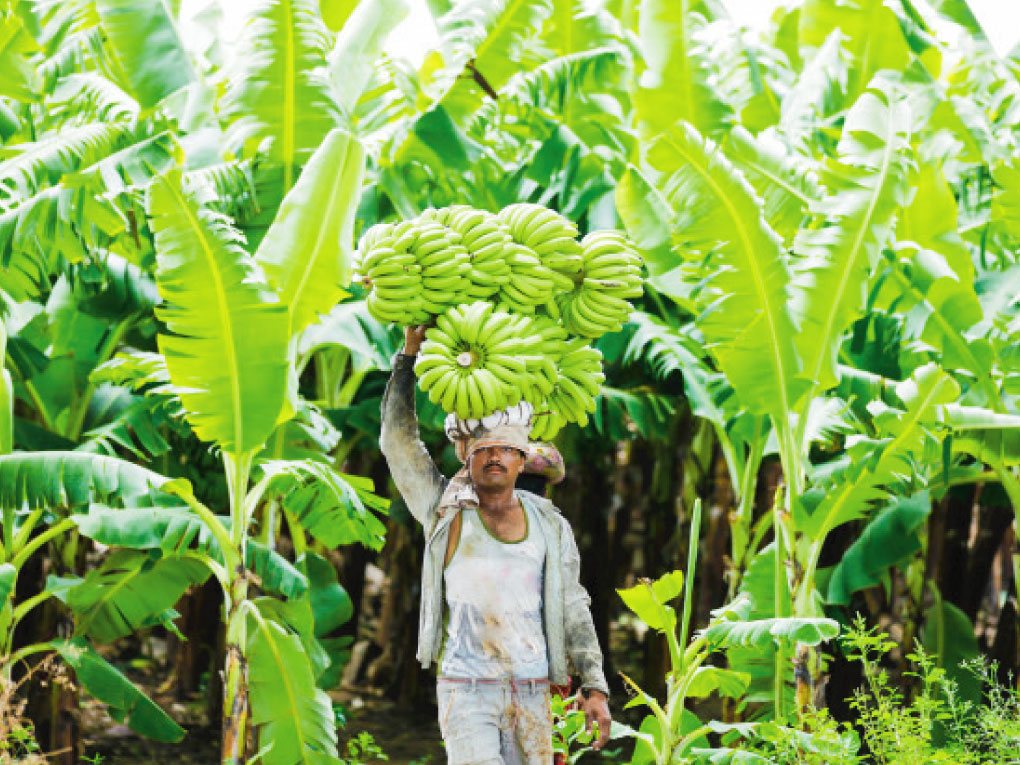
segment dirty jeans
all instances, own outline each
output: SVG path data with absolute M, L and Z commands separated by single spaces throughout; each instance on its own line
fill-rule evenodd
M 440 727 L 450 765 L 550 765 L 552 761 L 552 720 L 550 706 L 549 684 L 547 680 L 476 680 L 440 677 L 437 682 L 437 690 Z

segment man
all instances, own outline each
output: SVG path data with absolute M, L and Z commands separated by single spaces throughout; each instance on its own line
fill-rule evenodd
M 424 526 L 426 543 L 423 567 L 418 657 L 424 667 L 438 664 L 439 720 L 450 764 L 552 763 L 549 685 L 568 683 L 568 657 L 580 676 L 587 727 L 598 724 L 599 737 L 592 748 L 601 749 L 608 741 L 611 720 L 607 702 L 608 692 L 587 594 L 579 582 L 580 559 L 570 526 L 548 500 L 513 488 L 527 453 L 530 410 L 498 413 L 466 428 L 457 420 L 455 445 L 465 466 L 451 481 L 443 478 L 420 440 L 414 406 L 414 362 L 425 333 L 425 327 L 406 328 L 404 351 L 396 356 L 392 375 L 383 398 L 380 443 L 395 482 L 412 515 Z

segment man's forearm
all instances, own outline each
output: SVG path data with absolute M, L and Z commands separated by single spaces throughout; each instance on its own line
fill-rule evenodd
M 415 379 L 413 369 L 414 357 L 398 353 L 394 360 L 393 370 L 382 399 L 380 446 L 388 464 L 392 476 L 412 515 L 422 524 L 426 523 L 428 513 L 440 495 L 444 481 L 420 438 L 414 402 Z
M 609 690 L 603 668 L 603 659 L 588 606 L 583 606 L 583 613 L 576 613 L 567 617 L 566 632 L 567 652 L 581 680 L 581 688 L 602 691 L 608 698 Z

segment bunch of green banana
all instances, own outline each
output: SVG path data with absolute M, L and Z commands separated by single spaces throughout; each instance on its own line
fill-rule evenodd
M 547 396 L 544 404 L 536 407 L 536 416 L 533 421 L 532 438 L 550 439 L 567 422 L 574 422 L 583 427 L 588 424 L 588 414 L 594 412 L 596 407 L 595 399 L 605 378 L 602 368 L 602 354 L 580 338 L 572 338 L 566 341 L 564 350 L 558 366 L 556 384 Z
M 568 421 L 564 415 L 557 411 L 553 411 L 547 403 L 540 411 L 536 410 L 532 417 L 532 428 L 528 438 L 537 441 L 551 441 Z
M 522 353 L 528 345 L 527 335 L 522 335 L 527 319 L 496 310 L 490 302 L 478 302 L 454 307 L 436 317 L 436 326 L 428 329 L 415 369 L 421 387 L 435 404 L 463 419 L 477 419 L 520 402 L 522 396 L 520 382 L 530 377 Z
M 615 231 L 594 231 L 585 236 L 581 243 L 583 258 L 581 277 L 575 289 L 557 299 L 557 307 L 564 326 L 572 333 L 594 339 L 610 331 L 618 331 L 634 308 L 627 299 L 642 295 L 641 258 L 624 235 Z
M 469 284 L 470 259 L 467 251 L 461 243 L 461 235 L 444 225 L 431 221 L 415 220 L 414 237 L 408 244 L 408 251 L 413 253 L 421 269 L 422 289 L 419 298 L 421 309 L 431 315 L 437 315 L 464 300 L 465 292 Z
M 506 261 L 510 268 L 510 279 L 501 286 L 496 298 L 504 309 L 523 314 L 534 314 L 537 307 L 551 302 L 554 296 L 554 272 L 544 265 L 539 257 L 526 246 L 516 242 L 511 242 L 505 246 Z
M 560 214 L 541 205 L 530 203 L 516 203 L 503 208 L 498 217 L 506 224 L 514 241 L 527 247 L 538 256 L 544 265 L 551 270 L 554 287 L 559 290 L 572 290 L 582 266 L 581 248 L 576 239 L 578 232 L 575 224 Z
M 373 316 L 381 321 L 411 325 L 426 323 L 434 316 L 463 301 L 470 286 L 470 258 L 458 232 L 434 220 L 415 219 L 394 224 L 378 224 L 367 231 L 361 241 L 361 255 L 357 268 L 363 282 L 371 291 L 366 303 Z
M 398 250 L 398 241 L 406 241 L 407 233 L 415 229 L 414 222 L 403 222 L 399 224 L 378 224 L 370 228 L 362 237 L 359 247 L 360 257 L 356 266 L 356 271 L 365 287 L 370 291 L 365 305 L 372 316 L 381 322 L 394 322 L 407 325 L 419 324 L 428 320 L 429 316 L 420 306 L 423 287 L 422 270 L 414 254 L 407 251 L 406 246 Z
M 504 224 L 493 214 L 464 205 L 457 205 L 435 210 L 426 210 L 420 217 L 427 220 L 434 220 L 447 226 L 458 233 L 471 258 L 471 268 L 468 274 L 470 283 L 465 292 L 466 299 L 473 300 L 491 298 L 510 278 L 511 270 L 506 258 L 505 248 L 512 241 L 509 232 Z

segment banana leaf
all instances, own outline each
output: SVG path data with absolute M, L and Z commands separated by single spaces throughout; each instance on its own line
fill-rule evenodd
M 255 146 L 268 138 L 266 156 L 282 173 L 279 191 L 284 194 L 294 185 L 298 172 L 337 121 L 337 110 L 323 66 L 331 37 L 319 14 L 319 3 L 315 0 L 260 0 L 244 5 L 242 37 L 235 48 L 224 105 L 224 113 L 233 120 L 228 140 L 244 155 L 243 145 Z
M 682 123 L 656 138 L 647 150 L 647 163 L 663 176 L 668 201 L 679 214 L 672 228 L 673 239 L 689 249 L 711 257 L 711 279 L 703 300 L 707 303 L 696 322 L 743 405 L 752 412 L 772 415 L 781 423 L 788 423 L 794 404 L 807 387 L 800 375 L 800 361 L 789 339 L 797 333 L 789 301 L 790 277 L 780 239 L 763 219 L 760 200 L 741 172 L 716 148 L 687 123 Z
M 281 765 L 343 763 L 338 757 L 335 725 L 330 700 L 323 690 L 316 688 L 312 668 L 299 636 L 294 631 L 254 610 L 249 612 L 246 650 L 250 682 L 251 721 L 257 733 L 259 750 L 265 750 L 262 760 L 267 765 Z
M 157 705 L 140 691 L 122 674 L 98 654 L 82 639 L 74 638 L 69 640 L 53 641 L 47 645 L 55 650 L 74 671 L 77 681 L 95 698 L 108 705 L 108 711 L 114 719 L 125 724 L 133 730 L 154 740 L 166 742 L 179 742 L 186 732 L 178 725 Z
M 97 0 L 96 5 L 104 34 L 111 47 L 118 71 L 141 106 L 151 110 L 168 95 L 194 81 L 195 75 L 188 56 L 178 36 L 176 25 L 169 15 L 166 6 L 161 3 L 155 5 L 145 0 Z
M 94 503 L 112 504 L 124 507 L 140 507 L 164 504 L 177 504 L 173 499 L 159 490 L 169 479 L 119 458 L 78 452 L 55 452 L 26 452 L 0 456 L 0 507 L 20 509 L 48 508 L 55 510 L 63 508 L 78 508 Z
M 729 106 L 719 99 L 709 80 L 709 73 L 700 51 L 696 50 L 694 39 L 696 15 L 703 20 L 706 11 L 705 4 L 696 0 L 642 0 L 639 13 L 639 43 L 647 68 L 642 74 L 633 97 L 638 117 L 650 135 L 673 129 L 681 121 L 690 123 L 702 134 L 712 136 L 726 124 L 732 116 Z
M 304 529 L 329 548 L 357 542 L 376 550 L 381 549 L 385 534 L 385 525 L 375 516 L 374 512 L 384 512 L 387 503 L 371 493 L 371 482 L 335 472 L 326 464 L 313 460 L 294 462 L 279 460 L 272 460 L 260 464 L 265 476 L 267 496 L 280 496 L 285 509 L 292 514 Z
M 191 585 L 203 583 L 211 573 L 202 561 L 191 558 L 158 557 L 148 553 L 131 550 L 119 550 L 107 558 L 100 567 L 92 571 L 76 586 L 66 592 L 66 603 L 75 614 L 77 630 L 100 642 L 107 642 L 130 634 L 140 628 L 164 620 L 163 616 L 180 598 Z
M 297 182 L 286 195 L 272 224 L 254 255 L 290 313 L 290 334 L 297 334 L 332 308 L 344 295 L 342 288 L 350 283 L 353 225 L 365 169 L 365 153 L 358 140 L 340 129 L 333 129 L 312 156 Z
M 826 599 L 830 604 L 849 605 L 851 593 L 876 585 L 887 578 L 889 568 L 906 560 L 922 547 L 918 533 L 931 511 L 931 499 L 926 491 L 896 502 L 878 512 L 854 541 L 833 568 L 829 580 Z
M 182 188 L 180 173 L 175 171 L 155 181 L 149 189 L 147 209 L 152 218 L 157 260 L 157 281 L 164 303 L 157 316 L 166 323 L 168 333 L 159 335 L 159 347 L 165 357 L 170 377 L 186 410 L 189 421 L 200 439 L 214 442 L 235 456 L 249 454 L 266 440 L 284 412 L 288 376 L 287 347 L 289 337 L 287 309 L 258 277 L 255 265 L 238 243 L 238 233 L 220 217 L 201 206 L 194 194 Z
M 353 3 L 357 7 L 347 10 L 349 17 L 337 37 L 336 45 L 327 57 L 328 74 L 336 103 L 344 113 L 349 114 L 353 112 L 373 73 L 375 65 L 383 52 L 383 46 L 391 33 L 407 16 L 410 10 L 407 0 L 377 0 L 369 3 Z M 337 0 L 322 4 L 324 21 L 335 29 L 326 11 L 326 5 L 338 6 Z
M 8 598 L 13 590 L 17 579 L 18 571 L 12 564 L 5 562 L 0 565 L 0 609 L 2 609 Z

